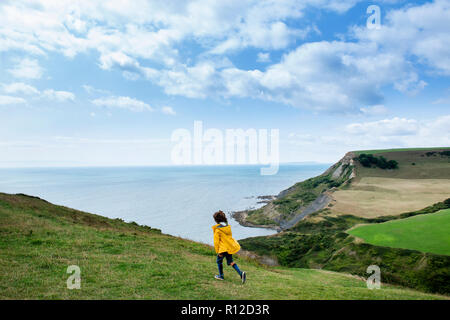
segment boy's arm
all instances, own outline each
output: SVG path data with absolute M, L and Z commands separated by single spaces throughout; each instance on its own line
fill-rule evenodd
M 220 234 L 218 230 L 215 230 L 214 233 L 214 245 L 216 253 L 220 253 L 218 252 L 219 250 Z

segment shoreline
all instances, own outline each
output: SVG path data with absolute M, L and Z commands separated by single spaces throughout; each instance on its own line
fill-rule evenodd
M 280 226 L 276 225 L 260 225 L 251 223 L 246 220 L 247 212 L 258 209 L 258 208 L 253 207 L 244 210 L 236 211 L 230 211 L 230 217 L 237 221 L 240 225 L 244 227 L 255 228 L 267 229 L 276 231 L 278 233 L 284 230 Z M 263 207 L 268 204 L 272 201 L 277 199 L 279 197 L 275 195 L 259 195 L 261 196 L 247 197 L 250 198 L 254 198 L 257 200 L 256 205 L 260 205 Z
M 318 211 L 326 207 L 333 199 L 329 192 L 324 192 L 317 197 L 313 202 L 302 208 L 301 212 L 298 213 L 288 221 L 280 221 L 279 225 L 272 224 L 268 225 L 260 225 L 251 223 L 247 221 L 248 212 L 258 208 L 249 209 L 238 211 L 234 211 L 230 213 L 230 216 L 240 224 L 241 226 L 255 228 L 262 228 L 267 229 L 274 230 L 278 233 L 283 231 L 292 227 L 301 220 L 310 214 Z M 268 204 L 272 201 L 277 199 L 279 196 L 258 196 L 257 199 L 266 199 L 257 203 L 264 203 L 263 207 Z M 281 195 L 284 191 L 280 192 Z
M 231 218 L 232 218 L 238 222 L 241 226 L 253 228 L 257 228 L 268 229 L 273 230 L 279 233 L 284 230 L 279 226 L 277 225 L 259 225 L 251 223 L 246 221 L 247 213 L 250 210 L 245 210 L 241 211 L 234 211 L 230 213 Z

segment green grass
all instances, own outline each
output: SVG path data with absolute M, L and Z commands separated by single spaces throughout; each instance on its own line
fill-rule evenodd
M 395 152 L 414 151 L 424 151 L 443 150 L 450 150 L 450 147 L 434 147 L 430 148 L 407 148 L 387 149 L 367 150 L 352 151 L 357 155 L 364 154 L 375 154 L 384 153 Z
M 388 160 L 395 160 L 398 164 L 398 169 L 394 170 L 382 170 L 378 168 L 368 168 L 364 167 L 358 163 L 356 166 L 357 175 L 357 179 L 364 177 L 380 177 L 406 179 L 450 179 L 450 157 L 440 153 L 450 150 L 450 148 L 422 148 L 379 150 L 358 151 L 354 153 L 358 156 L 364 153 L 385 157 Z
M 0 299 L 440 299 L 448 297 L 422 293 L 417 291 L 388 285 L 384 285 L 381 290 L 368 290 L 364 281 L 348 275 L 326 271 L 277 267 L 265 267 L 250 259 L 237 256 L 236 261 L 242 269 L 248 271 L 248 282 L 243 287 L 233 269 L 225 266 L 226 281 L 213 280 L 216 271 L 215 254 L 210 246 L 163 234 L 155 229 L 53 205 L 40 199 L 21 195 L 9 195 L 0 193 Z M 81 269 L 81 290 L 68 290 L 66 286 L 68 276 L 66 272 L 68 265 L 78 265 Z
M 248 214 L 246 221 L 251 223 L 255 225 L 272 225 L 276 223 L 271 219 L 265 215 L 262 208 L 257 209 L 249 211 Z
M 384 222 L 403 219 L 415 216 L 426 216 L 442 210 L 450 209 L 450 199 L 433 205 L 417 211 L 409 212 L 396 216 L 386 216 L 369 219 L 350 215 L 332 216 L 329 209 L 311 214 L 308 219 L 301 220 L 297 225 L 290 229 L 272 236 L 247 238 L 241 241 L 241 246 L 245 249 L 261 254 L 269 255 L 276 258 L 281 265 L 289 267 L 304 268 L 316 268 L 349 273 L 365 277 L 367 266 L 376 263 L 382 270 L 384 282 L 436 293 L 450 294 L 450 256 L 423 252 L 415 250 L 382 246 L 357 241 L 355 237 L 345 231 L 359 224 L 380 224 Z
M 450 255 L 450 208 L 436 213 L 416 216 L 404 219 L 396 220 L 378 224 L 364 225 L 356 228 L 349 231 L 349 233 L 364 240 L 365 242 L 376 245 L 416 250 L 433 253 L 446 255 Z

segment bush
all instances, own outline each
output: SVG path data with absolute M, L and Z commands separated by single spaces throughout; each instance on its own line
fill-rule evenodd
M 397 169 L 398 167 L 398 162 L 394 160 L 390 160 L 388 161 L 385 157 L 381 156 L 380 157 L 376 157 L 371 154 L 362 154 L 358 157 L 353 160 L 359 161 L 363 167 L 377 167 L 381 169 Z

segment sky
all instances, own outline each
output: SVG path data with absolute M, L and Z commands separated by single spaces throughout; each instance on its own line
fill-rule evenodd
M 88 166 L 171 165 L 172 133 L 181 127 L 193 132 L 194 121 L 202 121 L 204 129 L 279 129 L 279 158 L 281 162 L 335 162 L 348 151 L 383 148 L 450 146 L 450 1 L 364 1 L 352 0 L 156 1 L 1 0 L 0 8 L 0 167 L 43 166 Z M 370 5 L 378 5 L 380 20 L 373 20 L 374 11 L 367 10 Z

